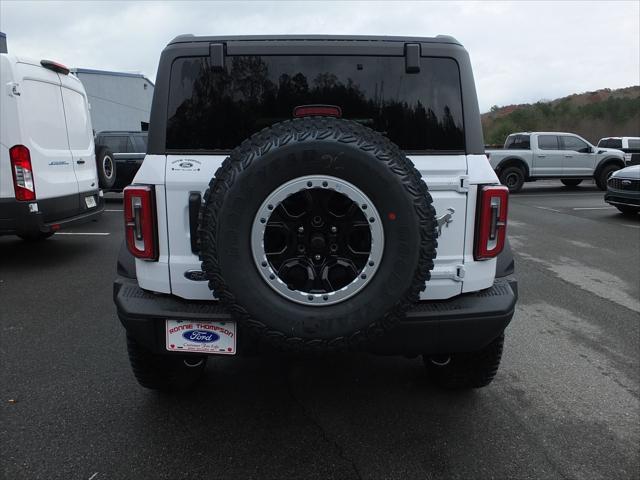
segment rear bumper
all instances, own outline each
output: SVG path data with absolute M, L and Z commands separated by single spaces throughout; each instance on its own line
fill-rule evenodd
M 32 202 L 18 201 L 14 199 L 0 199 L 0 235 L 15 234 L 26 234 L 38 232 L 46 233 L 79 224 L 88 222 L 99 217 L 104 211 L 104 199 L 98 190 L 68 196 L 41 200 Z M 96 201 L 96 207 L 86 208 L 85 197 L 93 195 Z M 37 203 L 38 212 L 31 212 L 29 204 Z
M 451 300 L 422 302 L 415 305 L 397 326 L 368 346 L 366 350 L 373 353 L 395 355 L 441 354 L 476 351 L 484 347 L 501 334 L 512 319 L 517 299 L 517 281 L 504 278 L 496 280 L 491 288 L 482 291 L 461 295 Z M 119 319 L 129 334 L 148 349 L 158 353 L 166 353 L 165 342 L 164 320 L 169 319 L 230 321 L 232 317 L 221 305 L 214 301 L 206 302 L 187 301 L 171 295 L 159 295 L 142 290 L 135 280 L 118 277 L 114 283 L 114 299 Z M 238 354 L 250 353 L 260 346 L 240 329 L 238 335 Z

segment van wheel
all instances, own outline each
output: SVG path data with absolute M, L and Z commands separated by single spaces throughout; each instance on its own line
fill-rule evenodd
M 568 187 L 575 187 L 582 183 L 583 180 L 581 179 L 561 179 L 562 184 Z
M 52 236 L 56 232 L 43 232 L 37 231 L 39 232 L 34 232 L 18 234 L 17 236 L 26 241 L 33 242 L 41 241 L 46 239 Z
M 522 169 L 515 166 L 510 166 L 512 167 L 507 167 L 500 172 L 499 179 L 502 184 L 508 187 L 510 193 L 514 193 L 519 191 L 522 189 L 525 179 L 525 175 Z
M 187 390 L 195 387 L 202 377 L 205 370 L 207 360 L 207 356 L 174 355 L 170 354 L 166 355 L 154 354 L 143 347 L 127 334 L 127 349 L 130 362 L 134 375 L 141 386 L 152 390 L 165 391 Z
M 113 154 L 107 147 L 98 147 L 96 154 L 97 169 L 100 189 L 101 188 L 105 190 L 110 189 L 114 186 L 116 178 L 116 165 Z
M 610 176 L 616 171 L 620 169 L 620 166 L 614 164 L 610 164 L 602 168 L 598 175 L 595 179 L 597 187 L 601 190 L 607 190 L 607 182 Z
M 498 370 L 503 350 L 504 334 L 502 334 L 482 350 L 476 352 L 434 356 L 423 356 L 424 363 L 426 368 L 429 380 L 438 386 L 448 389 L 466 389 L 483 387 L 491 383 Z

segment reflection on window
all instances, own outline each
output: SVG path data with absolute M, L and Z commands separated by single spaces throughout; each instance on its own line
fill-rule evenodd
M 227 58 L 225 68 L 220 70 L 210 68 L 208 58 L 180 58 L 174 62 L 171 74 L 167 129 L 167 148 L 177 150 L 230 150 L 254 133 L 277 122 L 292 118 L 293 109 L 300 105 L 323 104 L 340 106 L 344 118 L 352 119 L 384 134 L 404 149 L 410 151 L 435 150 L 464 151 L 464 139 L 459 74 L 456 61 L 444 58 L 422 58 L 421 73 L 406 75 L 403 57 L 278 56 L 235 56 Z

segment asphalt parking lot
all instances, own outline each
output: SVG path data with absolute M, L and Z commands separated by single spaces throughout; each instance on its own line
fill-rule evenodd
M 203 387 L 187 395 L 159 395 L 137 386 L 126 358 L 124 332 L 116 317 L 110 294 L 117 251 L 122 240 L 121 202 L 110 201 L 101 221 L 62 232 L 40 244 L 30 244 L 13 237 L 0 237 L 0 456 L 2 479 L 277 478 L 364 478 L 369 479 L 494 478 L 631 479 L 640 477 L 640 219 L 624 216 L 603 202 L 603 193 L 590 184 L 569 191 L 557 182 L 537 182 L 511 197 L 509 235 L 516 255 L 520 297 L 517 313 L 508 330 L 502 366 L 494 383 L 484 389 L 467 393 L 443 392 L 426 383 L 420 359 L 344 355 L 321 358 L 227 358 L 210 361 Z

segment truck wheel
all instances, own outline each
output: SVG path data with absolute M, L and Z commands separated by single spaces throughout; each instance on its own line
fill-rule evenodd
M 581 179 L 561 179 L 562 184 L 563 184 L 568 187 L 575 187 L 582 183 L 583 180 Z
M 466 389 L 483 387 L 491 383 L 498 370 L 503 350 L 504 334 L 502 334 L 479 352 L 453 354 L 449 356 L 422 356 L 430 380 L 435 384 L 446 389 Z
M 96 160 L 99 184 L 100 188 L 104 190 L 110 189 L 114 186 L 116 179 L 116 165 L 113 154 L 107 147 L 99 146 L 96 152 Z
M 607 182 L 610 176 L 616 171 L 620 169 L 620 166 L 614 164 L 610 164 L 603 167 L 595 179 L 597 187 L 601 190 L 607 190 Z
M 127 334 L 127 349 L 130 362 L 133 372 L 139 384 L 148 389 L 164 391 L 187 390 L 194 387 L 202 378 L 206 366 L 207 356 L 167 355 L 155 354 L 145 349 L 131 337 Z
M 355 122 L 327 117 L 306 117 L 276 124 L 254 135 L 234 150 L 215 174 L 206 193 L 199 231 L 202 265 L 210 287 L 239 322 L 263 340 L 284 350 L 339 350 L 360 348 L 367 339 L 379 336 L 395 325 L 410 305 L 418 300 L 433 267 L 437 244 L 435 213 L 427 187 L 411 162 L 396 145 L 380 134 Z
M 39 231 L 35 232 L 17 234 L 17 236 L 26 241 L 33 242 L 41 241 L 53 236 L 55 232 L 51 231 L 52 232 L 42 232 Z
M 508 187 L 510 193 L 514 193 L 519 191 L 522 189 L 525 179 L 525 175 L 523 171 L 520 167 L 513 166 L 507 167 L 500 172 L 499 179 L 502 184 Z

